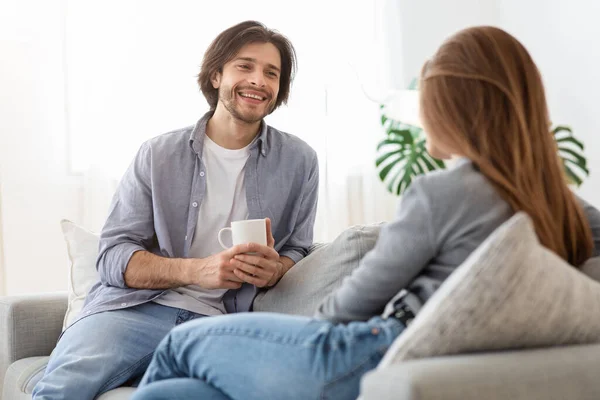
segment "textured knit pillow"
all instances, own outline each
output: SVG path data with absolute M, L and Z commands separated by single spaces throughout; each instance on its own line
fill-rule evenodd
M 296 264 L 275 286 L 267 291 L 259 293 L 254 302 L 253 311 L 273 312 L 309 316 L 313 315 L 317 307 L 326 296 L 341 285 L 343 278 L 351 274 L 365 254 L 373 248 L 378 237 L 381 224 L 350 227 L 343 232 L 332 242 L 328 244 L 313 246 L 309 255 Z
M 99 276 L 95 266 L 96 258 L 98 253 L 99 237 L 98 235 L 82 228 L 70 221 L 62 219 L 61 224 L 62 231 L 67 245 L 68 256 L 71 264 L 69 272 L 68 305 L 63 324 L 63 330 L 67 328 L 75 319 L 81 310 L 85 301 L 86 296 L 92 285 L 99 281 Z
M 494 232 L 443 284 L 422 309 L 413 322 L 393 343 L 378 368 L 410 359 L 465 353 L 600 342 L 600 284 L 569 265 L 539 243 L 531 220 L 525 213 L 518 213 Z

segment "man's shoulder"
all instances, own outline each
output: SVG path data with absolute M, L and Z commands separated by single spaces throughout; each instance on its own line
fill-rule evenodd
M 181 151 L 187 148 L 191 134 L 194 128 L 194 125 L 179 129 L 178 129 L 164 133 L 147 140 L 142 146 L 148 148 L 153 153 L 172 153 L 176 151 Z
M 277 129 L 269 125 L 267 132 L 270 147 L 281 153 L 281 152 L 291 154 L 302 157 L 309 160 L 316 160 L 317 156 L 316 151 L 307 143 L 305 141 L 294 135 Z

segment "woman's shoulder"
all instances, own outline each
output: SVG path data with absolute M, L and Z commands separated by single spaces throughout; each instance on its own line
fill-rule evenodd
M 422 176 L 413 183 L 419 187 L 421 192 L 426 196 L 432 207 L 449 211 L 458 207 L 462 208 L 466 207 L 485 208 L 493 206 L 500 203 L 505 203 L 486 177 L 481 173 L 471 160 L 464 158 L 460 158 L 453 162 L 453 164 L 447 169 L 435 171 Z
M 437 170 L 421 176 L 415 182 L 423 186 L 426 190 L 445 195 L 456 192 L 460 193 L 466 188 L 476 188 L 483 184 L 485 186 L 489 186 L 487 179 L 479 171 L 472 161 L 466 158 L 460 158 L 450 162 L 450 166 L 445 169 Z

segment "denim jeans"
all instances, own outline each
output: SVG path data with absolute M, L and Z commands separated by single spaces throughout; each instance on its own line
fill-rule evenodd
M 174 326 L 202 316 L 188 311 L 164 306 L 151 302 L 129 308 L 95 314 L 78 321 L 67 329 L 61 337 L 51 356 L 43 378 L 38 382 L 33 391 L 33 400 L 53 400 L 62 399 L 91 400 L 100 394 L 124 384 L 135 384 L 141 377 L 149 364 L 155 348 Z
M 131 400 L 188 399 L 217 400 L 321 399 L 354 400 L 358 395 L 361 376 L 376 366 L 394 340 L 404 329 L 404 324 L 394 319 L 373 318 L 367 322 L 355 322 L 345 325 L 307 318 L 267 313 L 252 313 L 224 316 L 194 321 L 174 329 L 159 345 L 137 391 Z

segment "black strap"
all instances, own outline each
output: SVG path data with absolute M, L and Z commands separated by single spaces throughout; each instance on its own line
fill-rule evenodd
M 415 317 L 415 316 L 411 309 L 407 305 L 402 302 L 395 305 L 394 313 L 390 316 L 402 322 L 406 327 L 410 324 Z

